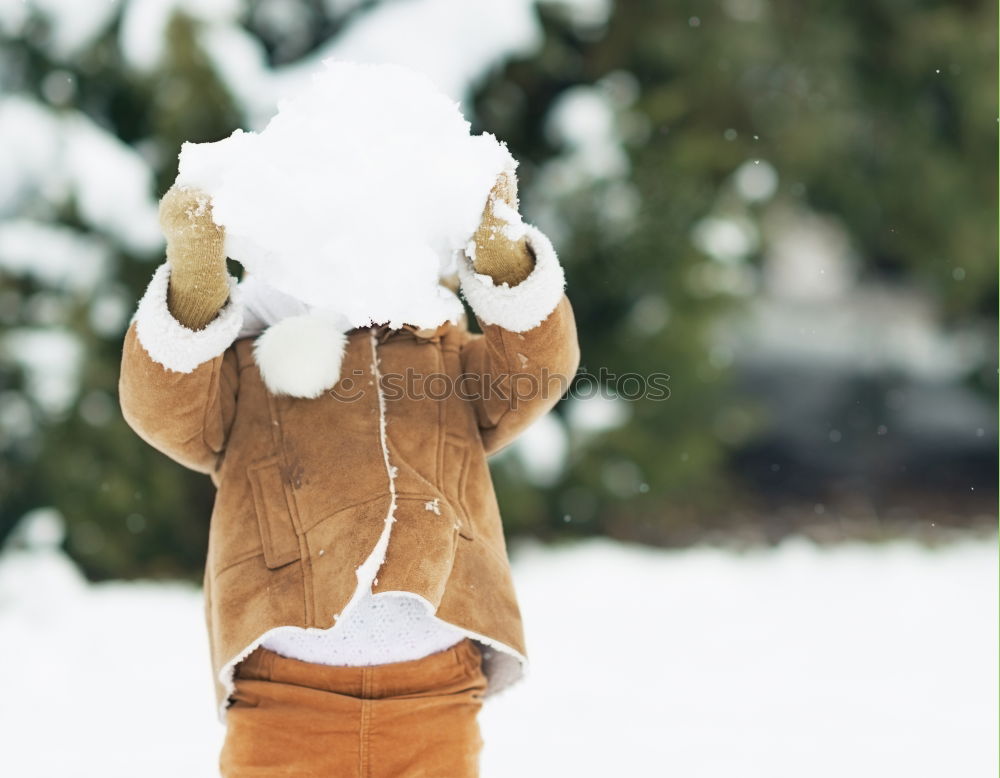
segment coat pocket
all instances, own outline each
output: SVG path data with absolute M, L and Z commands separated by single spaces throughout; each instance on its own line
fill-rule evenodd
M 279 568 L 300 558 L 299 542 L 289 509 L 279 457 L 275 456 L 249 467 L 248 472 L 263 550 L 265 563 L 268 568 Z
M 445 487 L 447 499 L 452 503 L 457 513 L 459 536 L 471 541 L 474 537 L 471 519 L 465 499 L 466 482 L 468 474 L 469 458 L 468 446 L 464 441 L 460 442 L 450 436 L 446 436 L 444 447 L 444 467 L 443 480 Z

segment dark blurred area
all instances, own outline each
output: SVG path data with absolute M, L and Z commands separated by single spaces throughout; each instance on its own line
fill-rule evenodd
M 393 11 L 415 1 L 298 0 L 163 4 L 171 13 L 154 25 L 133 0 L 88 17 L 89 30 L 32 2 L 0 15 L 0 348 L 0 543 L 31 509 L 52 505 L 68 523 L 67 549 L 91 578 L 200 575 L 213 492 L 209 478 L 187 472 L 149 447 L 123 423 L 115 400 L 121 339 L 134 307 L 162 254 L 155 222 L 155 201 L 173 180 L 181 142 L 215 140 L 266 121 L 269 87 L 329 53 L 418 64 L 437 49 L 434 67 L 454 78 L 473 130 L 496 133 L 519 159 L 523 213 L 552 236 L 565 266 L 580 333 L 583 372 L 555 413 L 495 459 L 494 474 L 509 535 L 551 539 L 596 534 L 660 545 L 773 542 L 794 532 L 827 541 L 915 536 L 928 539 L 995 530 L 997 497 L 997 5 L 980 1 L 889 0 L 855 3 L 786 0 L 518 2 L 508 12 L 531 26 L 473 40 L 455 23 L 455 46 L 425 39 L 400 52 Z M 667 399 L 643 391 L 652 375 L 669 375 Z

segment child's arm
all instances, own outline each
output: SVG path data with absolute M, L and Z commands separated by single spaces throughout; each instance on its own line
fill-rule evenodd
M 516 183 L 511 175 L 504 174 L 491 194 L 479 229 L 472 239 L 472 267 L 459 265 L 463 291 L 484 333 L 473 337 L 462 349 L 463 371 L 467 377 L 462 390 L 473 395 L 483 444 L 488 454 L 503 448 L 533 421 L 553 407 L 567 389 L 578 366 L 580 356 L 572 308 L 563 291 L 564 274 L 549 240 L 536 228 L 522 224 L 517 211 Z
M 212 473 L 223 449 L 235 413 L 238 373 L 235 352 L 230 348 L 242 325 L 243 308 L 237 297 L 236 279 L 226 272 L 223 230 L 212 222 L 210 204 L 206 196 L 193 190 L 171 189 L 161 201 L 160 222 L 167 240 L 167 261 L 156 270 L 125 335 L 119 383 L 119 397 L 124 419 L 145 441 L 178 462 L 199 472 Z
M 229 287 L 224 249 L 225 234 L 223 228 L 213 222 L 211 202 L 207 195 L 197 190 L 174 186 L 161 199 L 159 214 L 161 227 L 167 240 L 166 254 L 170 272 L 168 295 L 168 308 L 173 317 L 185 327 L 195 331 L 201 330 L 214 319 L 229 297 Z

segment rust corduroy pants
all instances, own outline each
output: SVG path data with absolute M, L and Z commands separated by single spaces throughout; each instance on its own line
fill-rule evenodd
M 347 778 L 476 778 L 482 744 L 477 719 L 486 685 L 479 648 L 467 638 L 449 649 L 415 660 L 363 667 L 326 666 L 287 658 L 259 647 L 236 668 L 234 701 L 227 715 L 227 732 L 220 759 L 221 774 L 227 778 L 251 776 L 317 776 Z

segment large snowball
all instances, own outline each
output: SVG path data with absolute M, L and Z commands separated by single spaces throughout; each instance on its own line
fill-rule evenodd
M 488 194 L 500 173 L 516 166 L 506 147 L 490 134 L 473 136 L 457 105 L 437 90 L 427 78 L 397 66 L 355 64 L 327 61 L 306 87 L 278 104 L 278 112 L 260 134 L 237 130 L 231 137 L 214 143 L 182 145 L 178 185 L 197 187 L 212 195 L 214 220 L 226 229 L 226 252 L 262 281 L 314 307 L 340 313 L 353 327 L 381 323 L 432 327 L 459 315 L 460 303 L 438 284 L 478 226 Z

